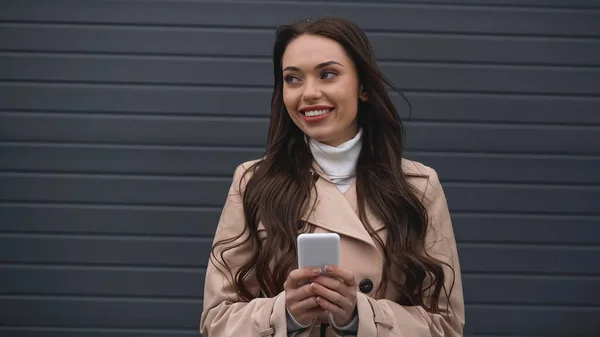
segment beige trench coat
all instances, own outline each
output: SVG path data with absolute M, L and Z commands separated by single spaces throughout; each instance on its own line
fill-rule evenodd
M 321 170 L 316 169 L 321 177 L 316 183 L 318 198 L 315 208 L 303 219 L 316 226 L 316 232 L 337 232 L 341 238 L 341 257 L 340 266 L 354 272 L 358 283 L 362 280 L 370 280 L 374 286 L 372 291 L 366 294 L 357 289 L 357 306 L 359 318 L 358 337 L 388 336 L 415 337 L 461 336 L 465 320 L 462 285 L 456 244 L 446 199 L 436 172 L 432 169 L 417 162 L 405 160 L 403 166 L 405 173 L 421 177 L 409 177 L 410 182 L 419 191 L 430 218 L 427 246 L 431 255 L 452 265 L 454 269 L 454 276 L 450 269 L 445 267 L 447 289 L 455 280 L 450 299 L 442 294 L 439 303 L 443 309 L 450 304 L 453 309 L 450 316 L 429 313 L 419 306 L 402 306 L 390 300 L 396 294 L 389 292 L 382 298 L 372 298 L 382 275 L 383 254 L 370 236 L 357 215 L 356 190 L 354 184 L 343 195 Z M 204 337 L 272 336 L 287 337 L 284 291 L 273 298 L 257 298 L 247 302 L 238 301 L 236 292 L 226 276 L 220 272 L 209 262 L 206 276 L 203 311 L 200 324 L 200 330 Z M 244 227 L 243 208 L 238 186 L 243 173 L 253 162 L 246 162 L 236 169 L 231 187 L 216 232 L 215 241 L 238 234 Z M 230 265 L 238 265 L 251 253 L 242 247 L 224 255 Z M 384 242 L 387 231 L 384 224 L 372 216 L 370 222 Z M 318 337 L 320 332 L 319 323 L 302 333 L 300 337 Z M 255 281 L 251 279 L 248 283 L 258 296 L 260 291 Z M 337 336 L 331 328 L 327 332 L 327 336 Z

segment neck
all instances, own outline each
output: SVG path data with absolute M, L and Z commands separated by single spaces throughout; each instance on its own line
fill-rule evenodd
M 354 180 L 356 166 L 362 146 L 362 130 L 359 130 L 355 137 L 337 146 L 331 146 L 320 142 L 313 139 L 309 139 L 309 143 L 310 149 L 316 162 L 336 185 L 344 193 L 350 186 Z

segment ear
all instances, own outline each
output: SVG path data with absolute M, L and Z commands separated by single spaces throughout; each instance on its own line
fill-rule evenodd
M 364 102 L 368 100 L 368 96 L 367 92 L 363 91 L 363 87 L 364 86 L 360 85 L 359 96 L 359 100 L 363 101 Z

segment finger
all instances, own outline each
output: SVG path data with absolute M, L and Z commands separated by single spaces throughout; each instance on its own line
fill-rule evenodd
M 284 289 L 294 289 L 300 287 L 302 281 L 316 276 L 320 274 L 321 272 L 320 268 L 300 268 L 291 271 L 288 276 L 287 280 L 284 284 Z
M 308 284 L 296 289 L 291 289 L 288 291 L 286 291 L 286 302 L 298 302 L 310 297 L 314 297 L 314 293 L 311 287 L 310 288 L 310 284 Z
M 346 287 L 347 289 L 349 287 L 339 279 L 327 276 L 320 276 L 315 278 L 314 277 L 313 283 L 317 283 L 326 287 L 332 290 L 339 292 L 343 291 Z
M 353 310 L 353 306 L 352 301 L 341 294 L 322 285 L 315 282 L 311 284 L 311 288 L 313 292 L 318 298 L 322 298 L 343 310 Z
M 347 286 L 354 287 L 356 286 L 356 282 L 354 274 L 350 271 L 346 269 L 340 268 L 339 266 L 331 265 L 327 265 L 325 268 L 326 273 L 327 271 L 327 276 L 340 278 Z
M 288 305 L 288 309 L 292 312 L 306 312 L 312 309 L 319 308 L 321 308 L 320 307 L 316 300 L 316 296 L 311 296 L 309 297 L 304 299 L 296 302 L 290 305 Z
M 327 276 L 321 276 L 314 279 L 313 283 L 316 283 L 321 285 L 342 295 L 342 296 L 350 298 L 356 291 L 356 286 L 349 286 L 342 282 L 340 279 Z
M 345 314 L 345 310 L 324 298 L 322 297 L 317 297 L 316 301 L 320 307 L 324 309 L 326 311 L 334 315 L 340 315 L 340 316 Z

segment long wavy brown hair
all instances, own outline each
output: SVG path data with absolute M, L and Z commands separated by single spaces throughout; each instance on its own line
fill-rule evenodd
M 350 21 L 339 18 L 323 18 L 314 21 L 308 20 L 277 28 L 273 54 L 274 88 L 272 96 L 270 123 L 266 150 L 262 158 L 245 172 L 250 175 L 243 190 L 243 204 L 245 223 L 244 231 L 237 236 L 219 241 L 213 247 L 211 258 L 221 257 L 218 266 L 231 277 L 241 300 L 249 301 L 258 296 L 274 297 L 281 292 L 289 272 L 297 267 L 296 239 L 299 232 L 310 230 L 310 225 L 302 222 L 300 217 L 310 209 L 310 193 L 316 193 L 312 169 L 313 158 L 302 132 L 289 117 L 283 101 L 282 56 L 288 44 L 302 34 L 320 35 L 336 41 L 342 45 L 356 66 L 360 83 L 368 96 L 368 101 L 358 103 L 358 122 L 363 131 L 363 144 L 356 168 L 356 182 L 359 216 L 368 231 L 384 252 L 384 262 L 382 280 L 378 291 L 385 293 L 388 283 L 401 295 L 395 301 L 404 305 L 420 305 L 430 312 L 439 313 L 438 298 L 443 290 L 448 297 L 450 290 L 445 289 L 443 265 L 451 266 L 428 255 L 425 248 L 425 240 L 428 229 L 428 214 L 416 191 L 410 183 L 402 168 L 405 130 L 384 84 L 394 88 L 390 81 L 379 71 L 371 44 L 361 29 Z M 244 250 L 253 253 L 234 273 L 223 257 L 225 252 L 244 245 Z M 386 242 L 376 235 L 366 216 L 368 210 L 385 223 L 388 233 Z M 260 287 L 260 295 L 251 291 L 247 281 L 253 276 Z M 258 233 L 259 222 L 263 225 L 266 232 L 266 239 Z M 215 253 L 219 246 L 220 254 Z

